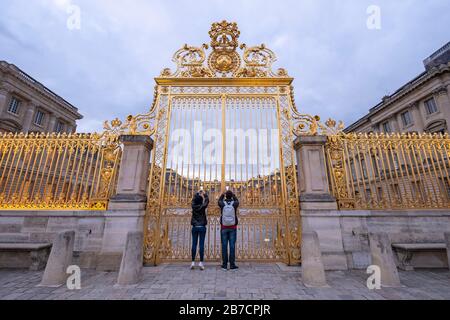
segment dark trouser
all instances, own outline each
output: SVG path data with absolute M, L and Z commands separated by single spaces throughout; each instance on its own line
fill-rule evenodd
M 195 260 L 197 248 L 198 240 L 200 238 L 199 248 L 200 254 L 200 261 L 203 262 L 204 260 L 204 247 L 206 232 L 207 231 L 205 226 L 198 226 L 192 228 L 192 261 L 196 261 Z
M 222 264 L 225 268 L 230 262 L 230 266 L 235 266 L 235 247 L 237 234 L 237 230 L 235 229 L 222 229 L 221 232 L 222 254 L 222 258 L 223 264 Z M 228 242 L 229 243 L 230 250 L 229 255 L 228 257 Z

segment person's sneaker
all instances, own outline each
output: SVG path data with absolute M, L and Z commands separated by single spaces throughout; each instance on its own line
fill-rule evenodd
M 201 263 L 200 261 L 199 266 L 199 267 L 201 270 L 205 270 L 205 268 L 202 261 Z
M 223 265 L 222 264 L 221 268 L 223 271 L 227 271 L 227 266 Z
M 230 270 L 237 270 L 239 267 L 235 265 L 231 266 L 230 265 Z
M 195 269 L 195 262 L 192 262 L 190 268 L 191 270 Z

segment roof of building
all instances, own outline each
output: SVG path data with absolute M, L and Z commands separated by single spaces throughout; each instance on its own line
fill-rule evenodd
M 62 105 L 67 109 L 71 111 L 77 115 L 78 119 L 82 119 L 84 117 L 78 112 L 78 108 L 73 105 L 63 98 L 54 92 L 25 72 L 15 65 L 7 62 L 8 61 L 0 61 L 0 66 L 4 67 L 7 71 L 11 71 L 14 74 L 20 79 L 34 86 L 35 88 L 43 90 L 45 94 L 54 99 L 54 100 Z

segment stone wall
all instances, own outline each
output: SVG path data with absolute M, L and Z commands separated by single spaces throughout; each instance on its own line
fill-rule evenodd
M 115 256 L 113 269 L 118 268 L 128 231 L 137 230 L 142 231 L 144 210 L 109 210 L 107 211 L 0 211 L 0 242 L 16 242 L 51 243 L 58 233 L 65 230 L 75 230 L 74 263 L 84 268 L 97 268 L 100 262 L 98 258 L 104 251 Z
M 387 211 L 344 211 L 322 210 L 302 210 L 302 221 L 304 230 L 310 230 L 318 232 L 324 263 L 326 270 L 359 269 L 364 269 L 371 264 L 368 236 L 368 232 L 386 232 L 393 243 L 404 243 L 445 242 L 444 233 L 450 231 L 450 210 L 417 210 L 399 211 L 395 210 Z
M 444 233 L 450 231 L 450 210 L 383 211 L 348 211 L 326 210 L 302 210 L 302 222 L 304 231 L 316 231 L 319 237 L 325 270 L 365 269 L 371 262 L 368 238 L 368 232 L 387 232 L 392 242 L 400 243 L 445 242 Z M 75 230 L 74 263 L 84 268 L 99 268 L 105 270 L 116 270 L 119 266 L 122 253 L 126 240 L 126 236 L 129 231 L 142 231 L 144 210 L 138 210 L 79 211 L 0 211 L 0 242 L 51 242 L 58 233 L 64 230 Z

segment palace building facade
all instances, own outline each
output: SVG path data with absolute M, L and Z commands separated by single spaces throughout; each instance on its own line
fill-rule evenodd
M 385 96 L 380 103 L 371 109 L 368 114 L 357 121 L 345 129 L 346 133 L 354 132 L 358 133 L 363 132 L 386 133 L 395 132 L 409 132 L 444 133 L 448 132 L 450 117 L 450 42 L 424 60 L 425 71 L 399 89 L 391 95 Z
M 22 132 L 26 133 L 37 132 L 44 132 L 71 133 L 75 132 L 77 126 L 76 121 L 83 118 L 77 108 L 14 65 L 4 61 L 0 61 L 0 132 Z

